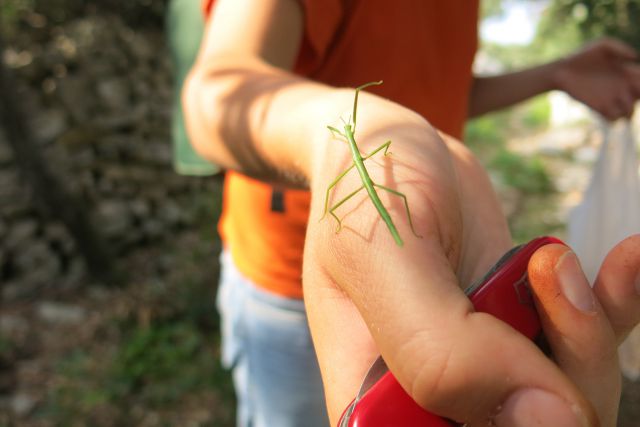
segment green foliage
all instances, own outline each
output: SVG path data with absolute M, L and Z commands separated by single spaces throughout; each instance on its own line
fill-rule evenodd
M 39 412 L 39 416 L 44 419 L 55 420 L 60 425 L 75 425 L 74 421 L 87 419 L 97 407 L 108 402 L 109 397 L 107 389 L 91 383 L 96 380 L 94 361 L 88 352 L 79 349 L 67 355 L 68 356 L 54 367 L 58 377 L 58 384 L 48 396 L 47 403 Z
M 558 39 L 559 31 L 568 26 L 577 28 L 583 41 L 599 37 L 606 36 L 616 37 L 629 43 L 639 49 L 640 41 L 640 0 L 554 0 L 541 27 L 541 36 Z
M 202 346 L 202 341 L 195 328 L 187 324 L 176 323 L 178 324 L 163 324 L 147 328 L 139 328 L 132 331 L 122 344 L 115 359 L 113 370 L 115 380 L 122 385 L 125 392 L 138 391 L 146 385 L 163 382 L 174 377 L 180 377 L 175 374 L 191 364 L 191 360 Z M 194 384 L 180 384 L 183 388 Z M 172 394 L 182 390 L 171 389 Z M 199 381 L 199 377 L 189 379 Z
M 584 44 L 585 36 L 579 26 L 579 22 L 574 19 L 559 17 L 555 11 L 557 0 L 555 0 L 542 16 L 537 28 L 536 35 L 530 47 L 530 51 L 534 54 L 538 62 L 550 61 L 566 55 L 579 48 Z
M 465 133 L 464 138 L 465 144 L 471 148 L 481 160 L 487 161 L 494 156 L 497 151 L 504 147 L 510 127 L 511 117 L 510 109 L 506 111 L 484 115 L 468 122 L 465 128 Z
M 516 134 L 522 135 L 542 130 L 549 125 L 551 114 L 551 105 L 546 95 L 542 95 L 514 107 L 502 111 L 481 116 L 468 122 L 465 128 L 464 141 L 480 158 L 488 162 L 503 148 L 511 135 Z
M 546 194 L 554 191 L 554 186 L 542 162 L 539 158 L 535 157 L 526 158 L 512 153 L 502 148 L 490 163 L 489 167 L 496 172 L 503 184 L 518 190 L 526 195 L 541 194 Z
M 39 416 L 55 421 L 61 425 L 72 425 L 92 419 L 102 412 L 107 412 L 110 419 L 121 420 L 127 425 L 132 425 L 134 416 L 131 411 L 136 407 L 155 409 L 159 411 L 170 409 L 172 404 L 179 405 L 185 396 L 197 397 L 199 393 L 215 391 L 219 406 L 224 409 L 224 413 L 218 413 L 216 418 L 232 420 L 235 404 L 230 376 L 220 365 L 214 350 L 218 345 L 213 338 L 200 332 L 198 327 L 188 322 L 158 322 L 145 327 L 134 328 L 128 331 L 119 345 L 112 353 L 99 355 L 92 351 L 78 350 L 69 354 L 65 360 L 56 367 L 59 385 L 54 388 Z
M 565 231 L 565 225 L 562 219 L 557 217 L 554 213 L 557 201 L 555 195 L 547 195 L 543 196 L 531 196 L 527 199 L 526 206 L 520 213 L 509 218 L 509 225 L 514 242 L 518 243 L 525 243 L 537 237 L 547 235 L 552 235 L 562 238 L 562 235 Z
M 7 354 L 13 349 L 13 345 L 12 341 L 8 338 L 1 334 L 0 335 L 0 355 Z
M 33 9 L 34 0 L 14 0 L 10 1 L 0 1 L 0 30 L 3 36 L 12 36 L 20 19 L 27 11 Z
M 500 15 L 503 11 L 502 4 L 503 0 L 483 0 L 481 3 L 481 9 L 480 14 L 483 20 L 492 16 Z
M 509 187 L 528 195 L 553 193 L 554 189 L 552 182 L 540 158 L 536 157 L 525 157 L 514 154 L 507 149 L 506 141 L 516 128 L 521 135 L 547 125 L 550 111 L 549 105 L 545 98 L 539 98 L 518 108 L 512 109 L 502 113 L 486 115 L 472 121 L 467 125 L 465 133 L 465 141 L 471 149 L 500 182 L 501 187 Z
M 546 128 L 549 123 L 551 115 L 551 104 L 547 96 L 543 95 L 544 96 L 539 96 L 527 102 L 523 109 L 522 120 L 522 125 L 529 129 L 536 130 Z
M 486 42 L 483 47 L 487 54 L 503 65 L 507 70 L 517 69 L 555 59 L 565 55 L 583 46 L 587 41 L 606 36 L 618 38 L 625 41 L 640 50 L 640 17 L 640 0 L 551 0 L 550 5 L 542 16 L 538 26 L 534 41 L 529 46 L 509 45 L 500 45 Z M 489 16 L 499 10 L 499 6 L 490 5 L 488 12 Z
M 511 231 L 516 242 L 525 242 L 534 237 L 547 234 L 556 234 L 562 230 L 563 224 L 556 218 L 550 216 L 549 212 L 554 212 L 555 192 L 552 180 L 541 157 L 526 157 L 509 152 L 506 142 L 514 135 L 525 135 L 535 133 L 547 125 L 549 117 L 549 102 L 544 96 L 508 110 L 483 116 L 468 123 L 465 132 L 465 142 L 485 166 L 491 175 L 497 192 L 511 200 L 511 207 L 508 219 Z
M 112 401 L 126 401 L 133 395 L 153 408 L 176 402 L 187 393 L 208 388 L 216 388 L 224 392 L 228 399 L 232 399 L 232 389 L 228 373 L 224 372 L 212 349 L 212 340 L 199 331 L 197 326 L 188 322 L 161 322 L 145 328 L 140 327 L 130 331 L 121 344 L 110 367 L 107 383 Z

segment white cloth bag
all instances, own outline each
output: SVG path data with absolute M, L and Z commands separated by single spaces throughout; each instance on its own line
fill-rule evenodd
M 581 203 L 569 213 L 567 242 L 576 253 L 591 284 L 594 282 L 600 265 L 611 248 L 625 238 L 640 231 L 640 181 L 635 142 L 629 122 L 625 121 L 611 126 L 603 124 L 604 139 L 592 175 L 591 180 Z M 622 371 L 627 378 L 634 379 L 640 378 L 640 328 L 636 328 L 629 338 L 620 348 L 620 358 Z

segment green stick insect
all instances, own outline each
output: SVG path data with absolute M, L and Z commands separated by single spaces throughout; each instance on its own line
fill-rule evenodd
M 396 227 L 387 210 L 382 203 L 377 193 L 376 189 L 384 190 L 403 199 L 404 204 L 411 229 L 415 236 L 420 237 L 415 231 L 412 221 L 410 212 L 406 196 L 402 193 L 395 190 L 376 183 L 371 179 L 363 162 L 384 149 L 383 155 L 387 156 L 391 140 L 387 141 L 369 154 L 363 156 L 359 150 L 355 140 L 357 105 L 359 92 L 367 87 L 375 85 L 381 85 L 382 81 L 365 83 L 355 89 L 355 95 L 352 118 L 346 123 L 343 119 L 344 127 L 344 133 L 331 126 L 327 126 L 334 137 L 338 135 L 343 138 L 348 144 L 352 154 L 353 164 L 339 175 L 329 186 L 326 192 L 323 218 L 328 213 L 334 217 L 338 223 L 337 233 L 341 230 L 342 222 L 340 218 L 335 214 L 335 210 L 341 206 L 350 199 L 362 190 L 365 189 L 378 212 L 386 224 L 395 241 L 398 246 L 403 246 L 404 242 L 400 236 Z M 334 205 L 329 208 L 329 198 L 330 192 L 344 176 L 354 168 L 356 168 L 362 181 L 362 186 L 350 193 Z

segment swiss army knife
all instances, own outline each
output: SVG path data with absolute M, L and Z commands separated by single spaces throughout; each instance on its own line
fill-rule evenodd
M 489 313 L 505 322 L 542 347 L 546 346 L 540 323 L 529 288 L 527 269 L 529 260 L 535 251 L 546 244 L 555 243 L 564 244 L 560 240 L 552 237 L 540 237 L 510 250 L 495 264 L 483 278 L 473 284 L 465 291 L 477 311 Z M 345 410 L 337 427 L 455 427 L 457 423 L 437 416 L 421 408 L 403 389 L 389 370 L 382 358 L 378 357 L 367 373 L 356 397 Z

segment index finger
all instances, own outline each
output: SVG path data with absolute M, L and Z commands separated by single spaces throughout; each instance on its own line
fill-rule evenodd
M 622 342 L 634 326 L 640 322 L 640 233 L 626 239 L 619 243 L 608 253 L 600 269 L 594 285 L 594 292 L 598 298 L 612 326 L 618 345 Z

